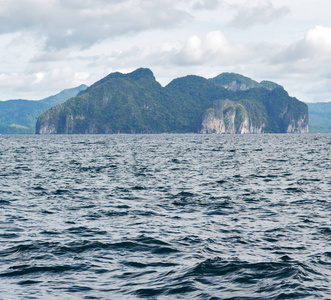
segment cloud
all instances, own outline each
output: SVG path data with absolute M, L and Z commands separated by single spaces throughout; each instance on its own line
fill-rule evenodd
M 196 0 L 193 4 L 193 8 L 196 9 L 202 9 L 209 10 L 216 9 L 220 4 L 220 0 Z
M 221 63 L 225 65 L 233 64 L 247 59 L 251 54 L 250 50 L 245 45 L 233 43 L 226 38 L 220 31 L 213 31 L 208 33 L 203 37 L 201 38 L 195 35 L 190 36 L 187 40 L 177 51 L 174 58 L 174 62 L 179 65 L 196 65 L 212 63 Z
M 71 52 L 65 49 L 61 49 L 56 51 L 52 50 L 45 52 L 39 53 L 33 57 L 30 61 L 30 63 L 40 63 L 55 62 L 63 60 L 68 59 L 70 53 Z
M 83 47 L 88 47 L 103 40 L 117 37 L 122 35 L 163 28 L 169 28 L 191 18 L 189 14 L 182 10 L 176 8 L 176 2 L 172 0 L 153 1 L 147 0 L 124 0 L 120 1 L 116 0 L 107 1 L 103 0 L 51 0 L 47 1 L 41 0 L 27 0 L 23 1 L 1 0 L 0 17 L 0 34 L 20 32 L 26 32 L 34 34 L 39 38 L 45 39 L 46 47 L 58 49 L 74 46 Z
M 330 57 L 331 49 L 331 27 L 316 26 L 309 30 L 300 38 L 283 48 L 279 47 L 278 51 L 270 52 L 270 54 L 266 59 L 266 63 L 264 67 L 268 66 L 268 68 L 276 70 L 280 77 L 288 83 L 293 89 L 293 94 L 300 99 L 308 102 L 317 101 L 331 101 L 330 95 L 331 91 L 330 77 L 331 63 Z
M 87 72 L 77 72 L 68 66 L 63 68 L 55 68 L 48 71 L 25 74 L 17 73 L 0 73 L 0 89 L 5 89 L 8 94 L 12 93 L 16 95 L 16 98 L 39 100 L 40 99 L 35 99 L 35 91 L 38 90 L 39 95 L 43 94 L 46 97 L 53 93 L 54 94 L 66 88 L 72 88 L 86 82 L 91 75 Z M 0 99 L 4 101 L 9 99 Z M 50 89 L 50 82 L 52 83 Z
M 90 51 L 86 51 L 84 56 L 81 57 L 81 62 L 85 64 L 89 69 L 108 66 L 115 69 L 131 68 L 145 66 L 156 66 L 165 68 L 168 66 L 174 66 L 183 67 L 209 65 L 219 64 L 225 66 L 240 63 L 256 57 L 258 53 L 254 47 L 239 43 L 235 43 L 226 38 L 224 34 L 220 31 L 210 31 L 203 35 L 189 35 L 186 39 L 185 37 L 181 40 L 165 41 L 159 44 L 147 43 L 139 45 L 134 43 L 124 46 L 120 43 L 115 47 L 110 48 L 105 44 L 105 48 L 100 48 L 98 52 Z M 47 60 L 48 55 L 42 55 L 37 61 Z M 61 57 L 61 54 L 54 56 Z
M 308 31 L 301 39 L 294 43 L 290 45 L 284 50 L 279 53 L 272 58 L 272 63 L 294 62 L 306 60 L 308 59 L 311 63 L 312 60 L 319 61 L 324 61 L 330 64 L 331 40 L 331 28 L 327 27 L 320 26 L 316 26 Z
M 257 24 L 267 24 L 272 22 L 283 17 L 289 13 L 289 9 L 285 6 L 280 7 L 276 8 L 271 1 L 264 1 L 252 6 L 248 3 L 247 3 L 239 8 L 237 13 L 234 17 L 230 23 L 230 27 L 231 26 L 244 29 L 253 26 Z

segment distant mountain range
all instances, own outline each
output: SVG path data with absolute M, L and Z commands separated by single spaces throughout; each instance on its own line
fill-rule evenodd
M 129 74 L 113 73 L 102 79 L 72 98 L 51 108 L 39 116 L 35 132 L 40 134 L 97 133 L 154 133 L 171 132 L 184 133 L 188 132 L 205 133 L 301 133 L 308 132 L 308 108 L 306 104 L 288 95 L 284 88 L 275 83 L 267 81 L 258 82 L 238 74 L 224 73 L 214 78 L 210 79 L 192 75 L 175 79 L 164 88 L 157 82 L 151 70 L 141 68 Z
M 67 100 L 72 97 L 76 96 L 80 92 L 88 87 L 85 85 L 81 85 L 78 87 L 64 90 L 56 95 L 48 97 L 42 100 L 37 101 L 20 99 L 18 100 L 14 100 L 0 101 L 0 134 L 14 134 L 31 133 L 35 133 L 35 127 L 38 116 L 51 107 Z
M 307 103 L 309 111 L 309 131 L 312 133 L 331 133 L 331 102 L 326 102 L 328 103 Z

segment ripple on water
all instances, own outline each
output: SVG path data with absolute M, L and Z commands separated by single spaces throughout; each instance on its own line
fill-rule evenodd
M 331 299 L 330 281 L 331 257 L 329 247 L 331 234 L 330 219 L 330 187 L 331 167 L 329 157 L 330 135 L 136 135 L 0 136 L 0 186 L 0 259 L 0 295 L 6 295 L 10 299 L 58 299 L 124 299 Z

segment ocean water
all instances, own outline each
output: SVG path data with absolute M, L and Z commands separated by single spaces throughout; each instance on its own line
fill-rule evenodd
M 331 135 L 112 135 L 0 136 L 0 299 L 214 299 L 331 299 Z

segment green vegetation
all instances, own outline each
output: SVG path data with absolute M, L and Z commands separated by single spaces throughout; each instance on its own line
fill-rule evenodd
M 282 89 L 284 88 L 280 85 L 276 83 L 269 81 L 263 80 L 265 81 L 261 81 L 260 84 L 261 86 L 270 90 L 271 90 L 278 88 L 282 88 Z
M 309 131 L 312 133 L 331 133 L 331 102 L 326 102 L 328 103 L 307 103 L 309 111 Z
M 263 132 L 287 132 L 289 125 L 298 126 L 298 120 L 303 120 L 302 126 L 308 126 L 307 106 L 296 99 L 290 97 L 285 90 L 277 85 L 275 89 L 264 88 L 259 84 L 248 78 L 235 74 L 224 74 L 208 80 L 202 77 L 192 75 L 176 79 L 169 83 L 166 87 L 162 87 L 155 79 L 153 73 L 148 69 L 139 69 L 129 74 L 114 73 L 107 76 L 73 98 L 48 110 L 39 117 L 36 129 L 36 133 L 123 133 L 200 132 L 202 121 L 206 111 L 214 107 L 215 101 L 228 99 L 237 104 L 233 107 L 243 119 L 248 116 L 254 126 L 263 128 Z M 222 87 L 220 79 L 228 81 L 239 80 L 250 88 L 246 90 L 233 90 Z
M 309 132 L 312 133 L 331 133 L 331 126 L 325 126 L 313 125 L 309 125 Z
M 3 134 L 34 134 L 34 128 L 30 128 L 23 126 L 13 124 L 11 125 L 0 125 L 0 133 Z
M 65 90 L 56 95 L 38 101 L 20 100 L 16 100 L 0 101 L 0 134 L 20 134 L 35 133 L 35 126 L 38 116 L 51 107 L 59 103 L 61 103 L 72 97 L 76 96 L 78 92 L 84 90 L 88 86 L 82 85 L 76 88 Z

